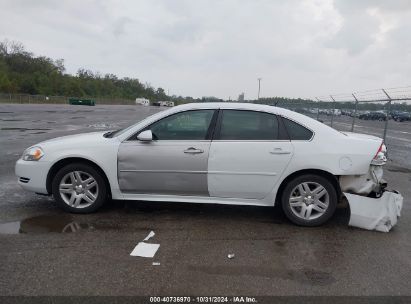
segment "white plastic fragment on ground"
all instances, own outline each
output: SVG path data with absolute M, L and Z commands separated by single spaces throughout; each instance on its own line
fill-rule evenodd
M 1 223 L 0 226 L 0 234 L 17 234 L 19 233 L 21 224 L 19 220 L 15 222 Z
M 382 232 L 389 232 L 392 227 L 395 226 L 400 215 L 403 203 L 403 198 L 401 194 L 393 192 L 387 191 L 379 198 L 370 198 L 354 194 L 344 193 L 350 206 L 351 214 L 349 224 L 351 226 L 371 230 L 376 230 Z
M 226 256 L 230 259 L 233 259 L 235 256 L 235 254 L 231 253 L 233 254 L 229 254 Z
M 146 241 L 155 236 L 155 235 L 154 231 L 151 231 L 143 241 Z
M 160 244 L 151 244 L 143 242 L 139 242 L 132 252 L 129 254 L 132 256 L 137 256 L 142 257 L 153 258 L 155 254 L 160 246 Z
M 153 262 L 152 265 L 155 266 L 160 266 L 161 265 L 160 262 Z
M 151 231 L 143 241 L 138 243 L 136 246 L 130 254 L 132 256 L 137 256 L 142 257 L 153 258 L 160 246 L 160 244 L 155 244 L 145 243 L 145 241 L 147 241 L 151 238 L 155 236 L 155 235 L 154 231 Z

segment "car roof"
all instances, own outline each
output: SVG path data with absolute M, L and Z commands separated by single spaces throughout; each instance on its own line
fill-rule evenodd
M 186 110 L 203 109 L 225 109 L 248 110 L 259 111 L 271 113 L 287 118 L 296 122 L 310 129 L 315 132 L 323 132 L 336 134 L 340 135 L 343 134 L 334 129 L 312 118 L 302 114 L 287 109 L 269 105 L 250 103 L 228 102 L 212 102 L 204 103 L 200 102 L 198 103 L 190 103 L 177 106 L 173 108 L 173 112 L 178 112 Z
M 278 114 L 286 114 L 297 113 L 283 108 L 269 105 L 258 104 L 252 103 L 226 102 L 206 102 L 204 103 L 200 102 L 198 103 L 191 103 L 180 105 L 173 108 L 177 111 L 196 109 L 228 109 L 249 110 L 260 111 Z

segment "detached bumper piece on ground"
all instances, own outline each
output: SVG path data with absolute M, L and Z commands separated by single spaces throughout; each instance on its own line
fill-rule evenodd
M 383 232 L 389 232 L 396 224 L 400 215 L 403 203 L 403 198 L 401 194 L 396 191 L 390 191 L 386 190 L 387 184 L 383 177 L 383 166 L 386 161 L 384 156 L 381 160 L 381 165 L 371 165 L 367 174 L 356 176 L 345 176 L 340 178 L 340 183 L 343 193 L 347 199 L 350 207 L 351 213 L 349 225 L 355 227 Z M 374 193 L 376 198 L 369 197 L 370 193 Z
M 350 206 L 351 214 L 349 224 L 351 226 L 370 230 L 374 230 L 382 232 L 388 232 L 396 225 L 397 221 L 400 216 L 403 203 L 403 196 L 397 192 L 389 191 L 385 191 L 380 198 L 371 198 L 353 194 L 345 193 L 344 194 L 348 201 Z

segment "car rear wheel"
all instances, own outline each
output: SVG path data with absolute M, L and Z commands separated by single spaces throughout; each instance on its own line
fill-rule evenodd
M 107 189 L 105 181 L 101 173 L 94 168 L 86 164 L 78 163 L 68 165 L 60 169 L 55 176 L 52 183 L 52 192 L 58 206 L 64 210 L 73 213 L 90 213 L 95 211 L 103 205 L 107 198 Z
M 301 226 L 318 226 L 324 223 L 330 219 L 334 213 L 337 205 L 337 193 L 335 188 L 332 183 L 325 178 L 319 175 L 308 174 L 296 177 L 287 184 L 283 191 L 281 201 L 284 212 L 290 221 Z

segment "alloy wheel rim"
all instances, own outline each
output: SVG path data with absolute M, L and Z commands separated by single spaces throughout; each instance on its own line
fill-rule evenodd
M 61 197 L 65 203 L 71 207 L 79 209 L 88 207 L 93 204 L 94 204 L 97 199 L 98 195 L 98 184 L 95 179 L 92 175 L 86 172 L 82 171 L 73 171 L 66 174 L 61 180 L 59 186 L 59 192 Z
M 306 220 L 313 220 L 318 218 L 322 216 L 327 210 L 329 206 L 330 197 L 328 192 L 325 187 L 315 182 L 303 182 L 294 187 L 291 193 L 289 200 L 289 204 L 292 211 L 294 215 L 301 219 Z

